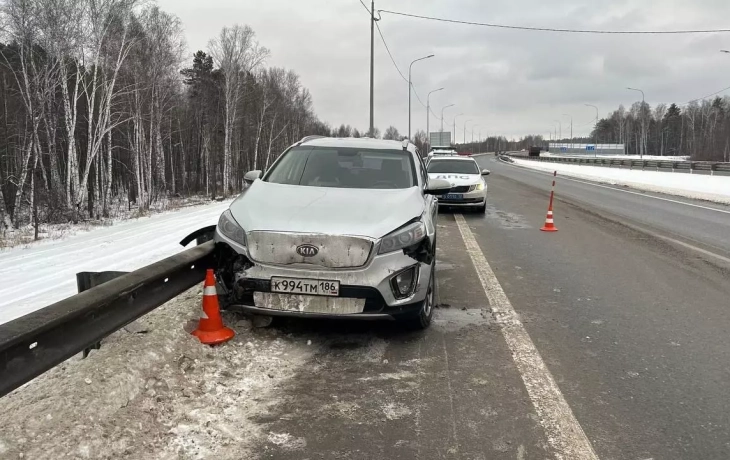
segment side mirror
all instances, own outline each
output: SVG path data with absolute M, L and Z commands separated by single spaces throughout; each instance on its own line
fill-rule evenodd
M 253 170 L 246 173 L 245 173 L 244 177 L 244 181 L 250 185 L 252 183 L 261 176 L 262 172 L 261 170 Z
M 446 194 L 450 192 L 452 188 L 451 184 L 447 181 L 442 179 L 429 179 L 427 188 L 425 190 L 425 194 L 436 195 L 441 195 Z
M 484 169 L 481 171 L 481 175 L 483 176 L 490 175 L 490 171 L 486 169 Z

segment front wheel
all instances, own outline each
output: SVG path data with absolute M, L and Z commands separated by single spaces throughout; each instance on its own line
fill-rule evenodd
M 436 265 L 435 258 L 434 256 L 430 277 L 427 294 L 418 313 L 416 315 L 403 319 L 403 322 L 406 327 L 413 330 L 424 330 L 428 328 L 432 322 L 433 312 L 435 306 L 436 294 Z

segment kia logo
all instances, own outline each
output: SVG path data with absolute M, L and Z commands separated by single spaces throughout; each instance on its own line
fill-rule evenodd
M 312 257 L 318 254 L 319 249 L 315 246 L 310 244 L 297 245 L 296 252 L 303 257 Z

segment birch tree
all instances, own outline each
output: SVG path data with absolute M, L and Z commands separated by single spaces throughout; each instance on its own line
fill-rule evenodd
M 259 44 L 255 37 L 254 31 L 248 26 L 234 25 L 235 26 L 222 28 L 219 37 L 210 41 L 209 46 L 211 55 L 220 67 L 224 78 L 223 89 L 225 107 L 222 182 L 224 195 L 229 195 L 230 188 L 232 145 L 234 130 L 238 120 L 238 108 L 242 95 L 243 79 L 262 63 L 269 54 L 268 50 Z

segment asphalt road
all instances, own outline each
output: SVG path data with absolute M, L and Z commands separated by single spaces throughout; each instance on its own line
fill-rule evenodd
M 322 344 L 312 361 L 280 390 L 285 400 L 259 421 L 271 430 L 306 440 L 306 448 L 297 450 L 268 441 L 257 447 L 258 458 L 407 459 L 502 459 L 588 458 L 562 442 L 551 421 L 575 422 L 579 436 L 582 432 L 600 459 L 730 459 L 730 340 L 730 287 L 728 267 L 720 257 L 729 255 L 730 214 L 703 208 L 726 208 L 651 194 L 637 194 L 560 179 L 555 211 L 559 232 L 550 234 L 538 231 L 544 220 L 551 177 L 497 163 L 488 155 L 478 160 L 493 172 L 489 179 L 489 206 L 485 215 L 441 213 L 439 228 L 439 303 L 433 327 L 424 333 L 405 333 L 393 324 L 357 324 L 289 320 L 276 327 L 295 337 L 310 337 Z M 510 334 L 516 329 L 526 331 L 524 346 L 533 345 L 537 354 L 526 360 Z M 504 297 L 498 296 L 477 261 L 484 256 Z M 505 320 L 501 308 L 488 299 L 510 302 L 516 315 Z M 551 399 L 541 384 L 553 381 L 560 397 Z M 470 251 L 460 220 L 478 246 Z M 556 411 L 562 398 L 569 410 Z

